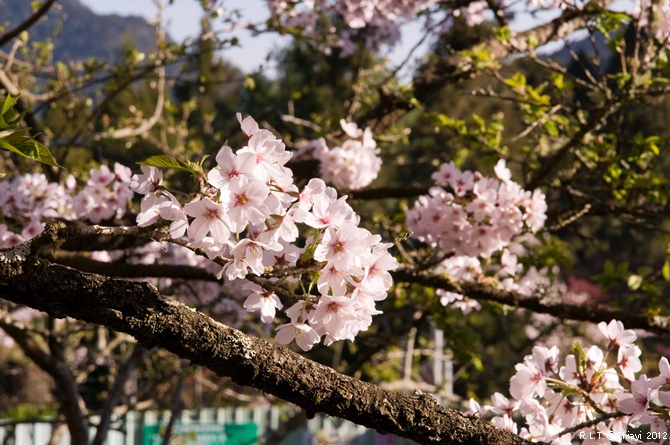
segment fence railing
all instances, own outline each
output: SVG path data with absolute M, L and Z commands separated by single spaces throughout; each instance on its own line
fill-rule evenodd
M 185 410 L 181 412 L 173 430 L 173 445 L 241 445 L 264 444 L 269 434 L 277 430 L 293 413 L 292 409 L 277 407 L 229 407 L 194 410 Z M 409 445 L 413 442 L 390 435 L 384 435 L 347 421 L 327 416 L 317 415 L 303 426 L 289 433 L 282 441 L 280 445 Z M 129 412 L 125 416 L 115 419 L 107 437 L 106 445 L 153 445 L 162 443 L 162 433 L 169 420 L 170 412 L 143 411 L 145 412 Z M 0 445 L 47 445 L 56 425 L 54 421 L 46 420 L 27 423 L 17 423 L 0 427 Z M 249 442 L 243 442 L 232 436 L 230 425 L 238 426 L 247 425 L 256 431 L 256 439 Z M 70 445 L 70 438 L 66 431 L 58 445 Z M 95 433 L 95 427 L 91 427 L 91 438 Z

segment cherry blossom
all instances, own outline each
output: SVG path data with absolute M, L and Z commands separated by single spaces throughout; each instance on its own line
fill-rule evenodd
M 136 192 L 144 195 L 158 191 L 160 189 L 163 179 L 162 171 L 155 167 L 142 165 L 141 167 L 142 173 L 141 175 L 135 175 L 131 178 L 130 185 L 130 189 Z
M 129 188 L 143 195 L 137 220 L 138 226 L 148 226 L 162 220 L 170 222 L 169 235 L 192 249 L 201 249 L 209 262 L 205 267 L 227 282 L 246 282 L 249 274 L 264 278 L 244 289 L 251 292 L 242 306 L 250 312 L 260 312 L 262 321 L 269 323 L 284 306 L 275 287 L 297 282 L 299 275 L 306 274 L 315 285 L 312 294 L 294 296 L 305 300 L 292 305 L 285 311 L 293 322 L 278 327 L 276 341 L 285 344 L 295 341 L 299 347 L 306 350 L 323 337 L 325 345 L 340 340 L 352 340 L 359 332 L 368 328 L 374 315 L 379 314 L 374 303 L 385 298 L 392 283 L 390 271 L 398 267 L 398 263 L 388 252 L 390 244 L 381 242 L 381 237 L 359 227 L 360 218 L 346 201 L 346 197 L 338 197 L 335 189 L 327 186 L 323 180 L 313 178 L 301 191 L 293 182 L 292 173 L 285 165 L 292 155 L 283 142 L 268 130 L 261 129 L 253 118 L 238 116 L 242 130 L 248 138 L 246 145 L 236 151 L 226 145 L 219 150 L 214 168 L 201 172 L 211 186 L 194 194 L 186 204 L 182 204 L 163 184 L 163 175 L 154 167 L 142 166 L 142 174 L 132 176 Z M 372 150 L 376 147 L 369 129 L 361 130 L 354 124 L 342 121 L 346 133 L 360 139 L 357 143 Z M 294 273 L 290 271 L 301 259 L 310 261 L 310 270 Z M 309 236 L 299 237 L 304 230 L 313 231 Z M 283 289 L 290 295 L 294 290 Z
M 254 283 L 248 283 L 243 286 L 243 290 L 252 292 L 247 298 L 243 304 L 244 308 L 251 312 L 255 312 L 259 311 L 261 315 L 261 321 L 264 323 L 271 323 L 274 319 L 276 311 L 282 309 L 283 306 L 280 300 L 276 294 L 270 291 L 264 289 Z
M 353 267 L 360 267 L 362 254 L 380 241 L 381 237 L 372 235 L 367 230 L 359 228 L 355 225 L 346 221 L 336 230 L 330 227 L 326 229 L 314 253 L 314 258 L 318 261 L 332 261 L 335 266 L 341 270 L 349 270 Z
M 262 223 L 269 216 L 270 212 L 268 208 L 264 203 L 270 193 L 268 186 L 263 182 L 255 180 L 249 180 L 242 177 L 237 181 L 231 182 L 226 190 L 222 190 L 221 197 L 224 207 L 228 209 L 229 225 L 232 231 L 236 233 L 240 233 L 246 228 L 248 223 L 255 224 Z
M 523 267 L 518 261 L 517 256 L 511 253 L 510 253 L 508 249 L 504 249 L 501 258 L 501 267 L 500 272 L 501 276 L 513 276 L 522 271 Z
M 622 395 L 620 399 L 619 406 L 622 412 L 633 415 L 633 419 L 641 417 L 646 411 L 649 408 L 651 400 L 656 396 L 657 392 L 653 387 L 650 380 L 646 375 L 642 374 L 639 378 L 631 383 L 631 393 Z
M 248 238 L 242 239 L 231 248 L 230 252 L 233 257 L 233 261 L 229 262 L 218 275 L 220 279 L 221 273 L 225 273 L 229 280 L 233 280 L 237 278 L 243 278 L 248 274 L 250 270 L 257 275 L 263 274 L 265 269 L 263 262 L 263 249 L 268 246 Z
M 242 131 L 249 137 L 256 133 L 260 130 L 259 126 L 255 120 L 250 116 L 245 117 L 247 118 L 242 118 L 242 114 L 237 112 L 236 117 L 240 124 Z
M 342 296 L 338 297 L 334 296 L 325 295 L 320 298 L 312 317 L 310 319 L 312 324 L 318 332 L 321 330 L 327 335 L 325 343 L 326 347 L 334 341 L 346 339 L 353 340 L 355 333 L 352 324 L 356 322 L 357 318 L 355 307 L 355 301 L 351 298 Z
M 376 244 L 372 247 L 371 256 L 366 260 L 365 274 L 362 281 L 368 288 L 375 289 L 384 292 L 392 286 L 392 277 L 389 271 L 397 269 L 399 265 L 398 261 L 387 251 L 392 245 L 381 243 Z
M 581 443 L 610 443 L 612 438 L 634 438 L 626 435 L 630 428 L 637 428 L 647 424 L 652 431 L 668 431 L 664 419 L 669 413 L 664 402 L 670 402 L 670 392 L 659 391 L 659 387 L 666 383 L 664 373 L 670 374 L 670 368 L 665 357 L 659 362 L 660 376 L 649 378 L 643 373 L 638 379 L 630 378 L 635 372 L 632 368 L 624 370 L 621 357 L 637 357 L 639 348 L 631 340 L 631 331 L 626 331 L 620 321 L 614 320 L 608 324 L 601 322 L 600 330 L 607 333 L 608 348 L 618 347 L 618 364 L 624 372 L 625 386 L 621 384 L 621 376 L 606 362 L 606 355 L 599 346 L 593 345 L 585 350 L 580 346 L 573 346 L 573 352 L 565 357 L 564 365 L 559 367 L 559 350 L 555 347 L 549 348 L 534 346 L 532 354 L 525 357 L 523 362 L 516 366 L 517 372 L 510 380 L 510 393 L 514 399 L 508 401 L 502 394 L 495 394 L 491 399 L 493 404 L 490 413 L 495 415 L 492 422 L 502 428 L 515 429 L 509 419 L 518 419 L 517 412 L 523 416 L 526 425 L 519 429 L 519 434 L 524 438 L 557 444 L 571 444 L 573 439 L 579 439 Z M 614 338 L 629 342 L 618 346 L 610 341 Z M 596 421 L 604 415 L 604 421 Z
M 440 289 L 437 289 L 437 295 L 440 296 L 440 305 L 445 306 L 450 305 L 452 308 L 460 310 L 465 314 L 468 314 L 474 310 L 478 310 L 482 307 L 477 300 L 469 298 L 461 294 Z
M 370 129 L 360 130 L 355 123 L 341 120 L 340 123 L 345 133 L 349 138 L 340 145 L 330 149 L 323 138 L 311 142 L 307 145 L 313 150 L 314 157 L 320 161 L 320 175 L 323 179 L 339 188 L 350 190 L 356 190 L 367 186 L 375 180 L 380 170 L 382 162 L 379 156 L 379 150 Z
M 496 175 L 502 182 L 507 183 L 511 181 L 512 175 L 511 171 L 506 167 L 506 162 L 504 159 L 500 159 L 494 168 Z
M 515 399 L 520 400 L 543 395 L 547 387 L 542 371 L 532 364 L 522 363 L 524 364 L 517 364 L 515 368 L 518 372 L 510 379 L 510 393 Z
M 219 151 L 216 157 L 217 167 L 211 170 L 208 174 L 208 180 L 210 184 L 220 189 L 224 188 L 233 179 L 245 175 L 252 175 L 256 164 L 256 157 L 251 153 L 243 153 L 238 155 L 234 154 L 231 148 L 227 146 L 223 146 Z
M 516 423 L 512 420 L 508 414 L 505 414 L 501 417 L 496 417 L 492 420 L 492 424 L 497 427 L 511 432 L 517 435 L 518 431 L 518 427 Z
M 529 295 L 551 283 L 546 270 L 538 270 L 532 266 L 525 271 L 517 255 L 526 251 L 526 245 L 531 246 L 534 242 L 530 235 L 541 229 L 546 218 L 546 203 L 543 195 L 538 189 L 532 193 L 524 190 L 511 179 L 512 175 L 503 159 L 493 167 L 498 179 L 487 177 L 478 172 L 464 171 L 458 168 L 453 161 L 443 164 L 431 176 L 436 185 L 430 188 L 427 195 L 420 196 L 406 215 L 406 226 L 417 239 L 448 256 L 435 270 L 448 274 L 453 280 L 476 280 L 491 276 L 497 277 L 499 289 Z M 452 304 L 468 311 L 478 307 L 478 303 L 447 293 L 439 293 L 442 304 Z
M 459 169 L 451 162 L 441 165 L 439 171 L 432 176 L 438 187 L 431 188 L 428 196 L 421 196 L 408 213 L 406 222 L 408 229 L 413 231 L 417 238 L 434 246 L 438 245 L 446 253 L 476 257 L 489 258 L 496 252 L 505 248 L 514 238 L 522 235 L 525 229 L 535 232 L 540 229 L 545 217 L 546 206 L 540 204 L 545 197 L 538 191 L 532 193 L 523 191 L 519 185 L 508 179 L 508 172 L 502 163 L 497 165 L 498 174 L 506 178 L 503 182 Z
M 637 345 L 627 344 L 626 345 L 620 346 L 618 352 L 618 363 L 622 373 L 627 380 L 634 380 L 636 373 L 642 370 L 642 364 L 639 358 L 641 351 Z
M 277 327 L 277 333 L 274 340 L 279 344 L 286 345 L 295 340 L 296 343 L 302 350 L 307 351 L 311 350 L 314 345 L 319 342 L 320 337 L 312 327 L 304 323 L 286 323 Z
M 470 408 L 464 412 L 469 415 L 474 415 L 481 418 L 487 415 L 491 408 L 487 406 L 483 406 L 478 403 L 475 399 L 471 398 L 468 403 Z
M 7 230 L 7 225 L 3 224 L 0 224 L 0 245 L 3 248 L 9 248 L 17 246 L 26 240 L 22 235 Z
M 174 196 L 170 196 L 171 199 L 163 201 L 158 207 L 160 217 L 168 221 L 172 221 L 169 228 L 170 236 L 175 239 L 181 238 L 186 232 L 188 228 L 188 220 L 184 210 Z
M 113 172 L 105 165 L 89 170 L 89 179 L 84 183 L 83 187 L 79 187 L 73 176 L 68 175 L 61 184 L 48 182 L 45 175 L 33 173 L 16 176 L 9 180 L 0 181 L 0 211 L 2 215 L 12 219 L 12 224 L 4 236 L 4 246 L 14 245 L 41 233 L 47 220 L 57 218 L 65 220 L 83 219 L 95 223 L 121 217 L 125 214 L 132 192 L 129 188 L 130 176 L 128 168 L 116 163 Z
M 320 45 L 326 53 L 333 47 L 340 48 L 342 57 L 351 55 L 355 49 L 357 41 L 363 40 L 367 47 L 374 50 L 379 50 L 380 44 L 394 46 L 400 39 L 400 25 L 414 19 L 419 13 L 427 10 L 437 2 L 433 0 L 402 0 L 386 1 L 365 0 L 353 1 L 339 0 L 288 2 L 280 0 L 273 0 L 267 3 L 271 13 L 281 26 L 303 30 L 303 34 L 316 42 L 325 41 Z M 341 17 L 344 25 L 337 28 L 333 26 L 326 29 L 329 34 L 325 34 L 320 23 L 323 19 L 329 20 L 333 17 Z
M 598 328 L 609 341 L 611 346 L 619 346 L 630 345 L 636 340 L 637 336 L 633 330 L 625 330 L 621 321 L 613 320 L 608 324 L 604 322 L 598 323 Z
M 657 3 L 647 0 L 634 0 L 631 15 L 638 18 L 640 28 L 648 28 L 655 33 L 655 37 L 661 41 L 667 42 L 667 39 L 670 34 L 670 21 L 667 20 L 670 15 L 670 2 L 664 0 Z
M 158 221 L 161 216 L 160 213 L 160 207 L 162 204 L 170 202 L 170 200 L 161 194 L 150 193 L 146 195 L 142 200 L 140 206 L 140 211 L 137 216 L 136 221 L 139 227 L 146 227 Z
M 493 405 L 490 410 L 495 413 L 500 415 L 505 414 L 511 416 L 514 411 L 518 409 L 520 403 L 517 401 L 510 400 L 502 394 L 497 392 L 492 395 L 491 400 Z
M 345 294 L 347 290 L 347 286 L 352 284 L 349 277 L 345 271 L 339 270 L 334 262 L 329 262 L 322 270 L 317 282 L 317 289 L 323 294 L 327 294 L 331 292 L 335 294 Z
M 670 364 L 666 357 L 662 357 L 659 361 L 659 365 L 660 375 L 652 378 L 652 386 L 659 387 L 663 385 L 670 385 Z
M 188 235 L 192 242 L 197 243 L 203 240 L 206 235 L 210 234 L 215 241 L 219 243 L 227 243 L 230 236 L 230 222 L 226 210 L 222 205 L 211 200 L 205 196 L 202 200 L 191 202 L 184 206 L 184 210 L 187 215 L 195 218 L 188 227 Z
M 331 226 L 338 226 L 347 222 L 358 223 L 357 219 L 351 207 L 346 202 L 344 198 L 336 199 L 329 191 L 335 189 L 326 189 L 323 193 L 319 194 L 314 200 L 312 211 L 306 215 L 303 222 L 308 225 L 315 228 L 323 228 Z
M 136 223 L 143 228 L 162 221 L 169 222 L 169 235 L 176 244 L 154 242 L 127 252 L 97 252 L 90 255 L 98 261 L 111 261 L 126 254 L 134 264 L 189 264 L 219 275 L 220 282 L 203 283 L 180 295 L 186 301 L 215 301 L 232 288 L 245 302 L 227 298 L 220 306 L 244 319 L 245 312 L 259 313 L 262 323 L 272 323 L 280 310 L 292 321 L 277 326 L 275 342 L 286 345 L 294 342 L 305 351 L 321 341 L 328 345 L 335 341 L 351 340 L 369 327 L 378 311 L 375 303 L 385 298 L 392 284 L 390 272 L 400 265 L 389 252 L 391 245 L 359 225 L 360 218 L 349 204 L 322 180 L 313 179 L 300 191 L 285 164 L 290 157 L 283 143 L 249 117 L 240 121 L 249 143 L 235 153 L 229 146 L 220 149 L 215 168 L 204 174 L 213 187 L 194 191 L 184 204 L 164 186 L 161 170 L 142 165 L 142 174 L 131 175 L 130 169 L 117 163 L 112 170 L 106 164 L 89 171 L 89 179 L 78 184 L 71 175 L 60 184 L 49 183 L 43 174 L 27 174 L 0 183 L 0 208 L 12 225 L 0 222 L 0 248 L 11 247 L 40 234 L 49 214 L 67 219 L 83 218 L 96 222 L 124 216 L 132 191 L 142 194 Z M 510 399 L 497 392 L 491 399 L 492 405 L 483 407 L 471 399 L 471 411 L 480 415 L 493 415 L 493 424 L 533 440 L 567 444 L 580 433 L 613 431 L 622 436 L 629 428 L 648 427 L 651 431 L 666 432 L 670 401 L 670 364 L 665 356 L 658 362 L 658 376 L 637 375 L 642 369 L 636 332 L 624 328 L 622 321 L 614 320 L 597 324 L 607 345 L 574 346 L 561 365 L 559 347 L 534 346 L 510 379 Z M 458 169 L 453 163 L 443 165 L 434 177 L 437 184 L 427 195 L 420 197 L 406 219 L 420 240 L 450 255 L 434 269 L 456 280 L 477 280 L 488 273 L 504 278 L 500 285 L 523 294 L 547 277 L 547 272 L 531 268 L 524 272 L 520 266 L 521 243 L 515 244 L 526 233 L 541 229 L 547 208 L 541 191 L 528 192 L 515 183 L 503 160 L 494 169 L 497 179 Z M 440 302 L 469 311 L 479 303 L 463 295 L 439 289 Z M 354 125 L 343 121 L 342 128 L 349 137 L 371 138 L 367 130 L 361 131 Z M 174 292 L 181 289 L 177 280 L 169 279 L 156 284 Z M 300 281 L 311 283 L 298 291 Z

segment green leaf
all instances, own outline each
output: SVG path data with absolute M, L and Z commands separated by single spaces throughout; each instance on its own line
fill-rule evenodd
M 556 124 L 553 120 L 549 120 L 545 122 L 544 127 L 548 134 L 556 138 L 559 134 L 559 130 Z
M 17 129 L 18 125 L 24 117 L 28 110 L 21 113 L 16 113 L 14 107 L 19 99 L 8 95 L 0 102 L 0 149 L 12 152 L 37 161 L 50 166 L 60 167 L 47 148 L 42 144 L 34 139 L 30 134 L 30 129 L 26 128 Z
M 3 99 L 1 110 L 0 114 L 4 115 L 5 114 L 10 110 L 12 109 L 17 100 L 17 99 L 8 94 L 4 101 Z
M 16 127 L 17 121 L 12 112 L 15 105 L 18 99 L 11 96 L 12 95 L 8 95 L 0 104 L 0 131 L 3 130 L 12 129 Z
M 187 159 L 183 160 L 181 160 L 177 161 L 181 164 L 181 168 L 184 170 L 194 173 L 202 172 L 202 168 L 201 164 L 193 162 Z
M 148 158 L 137 163 L 140 165 L 144 165 L 158 167 L 156 168 L 176 169 L 184 171 L 197 175 L 202 172 L 202 166 L 189 160 L 179 160 L 171 156 L 165 155 L 157 155 Z
M 504 83 L 513 88 L 518 87 L 525 87 L 526 83 L 526 78 L 522 73 L 518 72 L 517 72 L 509 79 L 505 79 Z
M 555 74 L 553 79 L 555 87 L 560 90 L 564 89 L 565 87 L 565 80 L 563 75 L 561 74 Z
M 152 156 L 142 161 L 136 162 L 140 165 L 152 166 L 160 168 L 168 168 L 185 169 L 182 165 L 178 160 L 173 157 L 166 155 L 155 155 L 157 156 Z
M 670 281 L 670 260 L 666 260 L 662 268 L 662 275 L 663 277 L 666 281 Z
M 7 138 L 0 139 L 0 149 L 6 150 L 51 166 L 57 167 L 61 167 L 53 157 L 48 149 L 42 144 L 34 139 L 26 138 L 18 142 L 14 142 L 17 138 L 11 136 Z
M 495 31 L 496 38 L 501 42 L 504 43 L 509 42 L 509 41 L 511 37 L 511 31 L 508 27 L 504 26 Z

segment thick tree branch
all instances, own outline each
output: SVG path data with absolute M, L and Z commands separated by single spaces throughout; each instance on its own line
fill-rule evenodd
M 130 278 L 145 278 L 149 277 L 158 278 L 176 278 L 190 280 L 215 281 L 219 281 L 216 276 L 202 268 L 193 266 L 170 264 L 134 264 L 123 261 L 110 262 L 106 262 L 94 260 L 86 256 L 64 251 L 56 251 L 46 254 L 46 258 L 54 262 L 74 268 L 86 272 L 101 274 L 117 277 Z
M 306 359 L 299 354 L 228 327 L 184 305 L 161 296 L 154 287 L 146 283 L 110 279 L 104 276 L 89 274 L 47 262 L 39 257 L 39 249 L 66 236 L 73 229 L 60 224 L 49 226 L 42 235 L 13 249 L 0 250 L 0 297 L 44 311 L 56 317 L 71 317 L 105 326 L 134 336 L 145 348 L 160 347 L 196 364 L 205 366 L 221 376 L 228 376 L 237 384 L 253 387 L 298 405 L 312 415 L 319 412 L 343 418 L 364 426 L 411 439 L 423 444 L 525 444 L 530 443 L 510 433 L 500 430 L 481 420 L 441 406 L 428 394 L 410 396 L 383 390 L 378 386 L 338 373 L 330 368 Z
M 634 313 L 602 306 L 590 305 L 574 305 L 543 300 L 540 296 L 527 297 L 519 294 L 498 289 L 488 284 L 462 281 L 456 282 L 442 276 L 415 273 L 411 271 L 401 269 L 392 273 L 394 280 L 420 284 L 459 293 L 477 300 L 491 301 L 515 307 L 527 309 L 539 313 L 549 314 L 561 319 L 567 319 L 594 322 L 608 321 L 615 319 L 622 321 L 626 328 L 635 329 L 643 329 L 661 335 L 670 335 L 670 317 L 664 316 L 652 316 L 642 313 Z
M 371 188 L 349 191 L 346 192 L 350 199 L 365 200 L 373 200 L 389 198 L 399 199 L 406 198 L 414 198 L 428 193 L 429 187 L 387 187 L 385 188 Z

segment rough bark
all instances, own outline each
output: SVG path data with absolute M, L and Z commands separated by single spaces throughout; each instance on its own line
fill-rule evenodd
M 41 310 L 55 317 L 71 317 L 105 326 L 132 335 L 146 348 L 161 347 L 195 364 L 207 367 L 219 375 L 230 377 L 235 383 L 256 388 L 302 407 L 310 415 L 321 413 L 339 417 L 370 428 L 408 438 L 422 444 L 524 444 L 529 442 L 478 419 L 439 405 L 431 395 L 420 393 L 411 396 L 384 390 L 378 386 L 339 373 L 328 367 L 306 359 L 299 354 L 228 327 L 193 309 L 164 297 L 148 283 L 112 279 L 105 276 L 90 274 L 50 263 L 38 255 L 42 248 L 76 234 L 65 225 L 51 225 L 42 235 L 13 249 L 0 250 L 0 297 Z

